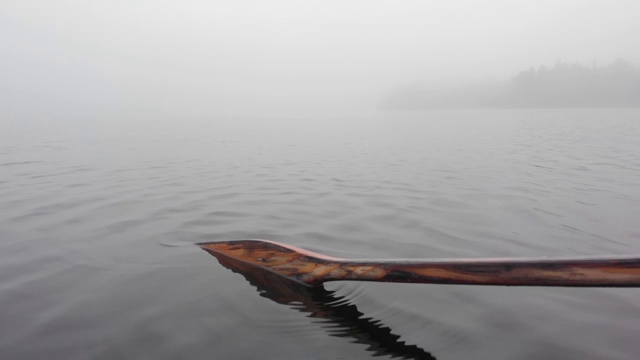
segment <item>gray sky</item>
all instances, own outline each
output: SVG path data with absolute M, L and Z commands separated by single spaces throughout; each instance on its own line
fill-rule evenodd
M 156 1 L 56 1 L 4 0 L 0 5 L 0 39 L 2 46 L 0 94 L 5 117 L 63 116 L 141 118 L 195 116 L 222 114 L 276 116 L 290 114 L 324 114 L 365 111 L 373 108 L 386 91 L 395 85 L 415 81 L 484 81 L 505 79 L 532 65 L 553 64 L 556 60 L 607 63 L 619 57 L 640 64 L 640 1 L 535 0 L 531 1 L 496 0 L 492 1 L 299 1 Z

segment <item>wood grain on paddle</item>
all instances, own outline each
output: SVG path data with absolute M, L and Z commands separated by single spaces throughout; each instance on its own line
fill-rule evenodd
M 276 242 L 264 240 L 234 240 L 236 241 L 202 243 L 198 245 L 208 252 L 222 254 L 236 260 L 262 268 L 306 285 L 318 285 L 328 281 L 349 280 L 412 283 L 491 285 L 520 286 L 618 287 L 640 287 L 640 257 L 624 258 L 616 257 L 573 259 L 463 259 L 441 260 L 356 260 L 331 257 Z

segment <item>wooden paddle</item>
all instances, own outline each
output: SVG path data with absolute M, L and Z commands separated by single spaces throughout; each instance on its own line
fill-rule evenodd
M 316 253 L 292 246 L 266 240 L 236 240 L 232 241 L 199 243 L 199 246 L 211 254 L 217 254 L 261 268 L 302 284 L 313 286 L 329 281 L 348 280 L 411 283 L 527 286 L 605 287 L 640 287 L 640 257 L 616 257 L 553 259 L 463 259 L 439 260 L 360 260 L 336 258 Z

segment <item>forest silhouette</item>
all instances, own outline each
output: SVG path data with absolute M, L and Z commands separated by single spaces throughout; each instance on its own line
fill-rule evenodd
M 471 86 L 435 86 L 425 82 L 414 83 L 401 86 L 392 91 L 385 100 L 383 108 L 397 110 L 414 110 L 440 108 L 608 108 L 616 107 L 625 108 L 640 108 L 640 71 L 627 61 L 619 59 L 608 65 L 600 66 L 595 64 L 588 66 L 577 63 L 568 64 L 559 61 L 553 66 L 541 66 L 521 72 L 506 82 Z

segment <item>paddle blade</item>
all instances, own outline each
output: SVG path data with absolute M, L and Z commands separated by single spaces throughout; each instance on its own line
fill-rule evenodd
M 316 285 L 322 283 L 325 275 L 339 267 L 338 263 L 341 259 L 330 257 L 295 247 L 265 240 L 236 240 L 232 241 L 199 243 L 201 248 L 215 256 L 220 255 L 266 270 L 273 272 L 290 280 L 307 285 Z

